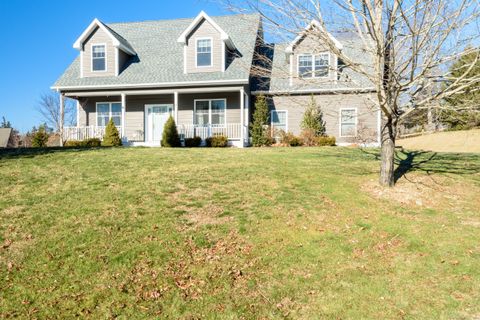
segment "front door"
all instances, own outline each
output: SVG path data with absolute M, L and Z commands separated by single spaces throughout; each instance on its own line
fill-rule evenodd
M 163 132 L 164 126 L 169 117 L 172 113 L 173 105 L 145 105 L 145 127 L 146 131 L 145 134 L 145 138 L 146 142 L 154 144 L 160 144 Z

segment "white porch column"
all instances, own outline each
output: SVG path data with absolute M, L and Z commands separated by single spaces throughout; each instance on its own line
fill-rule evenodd
M 76 102 L 76 127 L 79 128 L 80 126 L 80 102 L 78 99 Z
M 59 124 L 60 142 L 60 146 L 63 147 L 64 131 L 64 126 L 65 102 L 65 98 L 64 94 L 60 92 L 60 120 Z
M 178 127 L 178 93 L 176 90 L 174 93 L 174 117 L 175 123 Z
M 246 131 L 245 138 L 247 142 L 247 146 L 249 143 L 249 109 L 250 107 L 249 94 L 245 93 L 245 121 Z
M 240 137 L 241 141 L 240 146 L 242 149 L 245 145 L 245 111 L 244 113 L 245 102 L 244 97 L 245 99 L 245 92 L 243 87 L 240 91 L 240 105 L 241 121 L 240 119 L 241 125 L 241 135 Z
M 121 99 L 122 117 L 122 121 L 121 134 L 122 140 L 125 139 L 125 133 L 126 119 L 125 115 L 126 111 L 126 95 L 127 94 L 123 93 L 121 95 Z

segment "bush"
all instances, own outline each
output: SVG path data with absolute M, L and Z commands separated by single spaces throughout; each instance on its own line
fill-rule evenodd
M 170 116 L 165 124 L 162 136 L 161 146 L 164 147 L 180 147 L 181 143 L 179 135 L 177 129 L 175 121 L 171 115 Z
M 314 130 L 312 129 L 307 129 L 303 130 L 300 136 L 301 140 L 302 138 L 303 145 L 308 146 L 317 146 L 318 144 L 318 138 Z
M 280 143 L 287 146 L 291 146 L 293 147 L 302 145 L 302 139 L 294 135 L 293 133 L 289 132 L 282 131 L 281 133 L 280 131 Z
M 185 147 L 190 147 L 188 148 L 195 147 L 199 147 L 201 145 L 202 141 L 201 137 L 196 136 L 192 138 L 186 138 L 185 141 Z
M 101 140 L 97 138 L 89 138 L 91 139 L 86 139 L 81 141 L 69 140 L 71 141 L 66 141 L 64 145 L 66 147 L 86 148 L 90 148 L 99 147 L 101 146 Z
M 228 139 L 226 136 L 222 135 L 215 135 L 217 136 L 210 137 L 206 139 L 206 146 L 209 147 L 227 147 L 228 145 Z
M 103 142 L 99 140 L 101 139 L 95 138 L 89 138 L 91 139 L 80 140 L 82 141 L 72 140 L 66 141 L 64 145 L 62 146 L 66 147 L 83 148 L 97 148 L 101 146 Z
M 86 147 L 92 147 L 90 148 L 99 147 L 101 146 L 101 140 L 97 138 L 91 138 L 83 141 L 83 142 Z
M 255 110 L 253 116 L 253 121 L 250 126 L 250 134 L 252 139 L 252 143 L 254 147 L 265 146 L 269 146 L 273 144 L 273 140 L 270 135 L 270 131 L 268 128 L 268 120 L 269 116 L 267 100 L 264 96 L 258 96 L 255 103 Z
M 78 148 L 83 146 L 83 141 L 71 140 L 64 142 L 64 147 L 73 147 Z
M 336 141 L 335 137 L 331 136 L 319 136 L 321 137 L 317 137 L 317 145 L 320 146 L 334 146 L 336 145 Z
M 105 133 L 101 145 L 106 146 L 122 146 L 122 143 L 119 132 L 114 123 L 112 119 L 110 119 L 105 130 Z
M 47 144 L 49 137 L 48 133 L 46 131 L 44 126 L 40 126 L 38 130 L 33 134 L 32 141 L 32 147 L 42 148 L 47 146 Z

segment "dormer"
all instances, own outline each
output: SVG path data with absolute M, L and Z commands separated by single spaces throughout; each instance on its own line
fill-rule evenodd
M 72 47 L 80 51 L 80 77 L 99 77 L 117 76 L 120 74 L 126 62 L 131 56 L 137 55 L 132 47 L 127 41 L 106 25 L 97 19 L 94 19 L 88 27 L 76 41 Z
M 343 45 L 322 27 L 318 21 L 314 20 L 289 44 L 285 51 L 287 59 L 290 65 L 290 85 L 303 81 L 316 82 L 336 81 L 338 77 L 337 71 L 338 67 L 338 57 L 331 51 L 329 44 L 333 45 L 337 49 L 341 51 L 343 49 Z M 326 41 L 330 42 L 327 45 Z
M 237 51 L 230 37 L 215 21 L 202 11 L 183 32 L 179 37 L 177 42 L 183 44 L 184 73 L 221 72 L 225 72 L 231 53 Z

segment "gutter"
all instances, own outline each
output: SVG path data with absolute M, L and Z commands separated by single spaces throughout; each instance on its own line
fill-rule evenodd
M 261 91 L 252 91 L 251 94 L 254 95 L 294 95 L 314 93 L 322 94 L 341 93 L 369 93 L 376 92 L 376 89 L 372 87 L 365 88 L 349 88 L 327 89 L 313 89 L 291 90 L 283 90 L 265 91 L 259 90 Z

